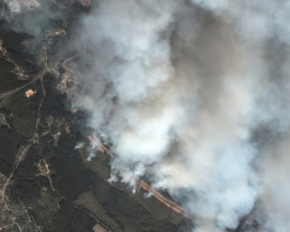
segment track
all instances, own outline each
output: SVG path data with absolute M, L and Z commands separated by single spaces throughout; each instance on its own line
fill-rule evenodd
M 141 188 L 148 192 L 152 193 L 155 198 L 163 204 L 170 208 L 176 212 L 182 215 L 187 218 L 192 219 L 193 219 L 193 215 L 192 215 L 182 207 L 176 203 L 165 197 L 158 191 L 152 188 L 148 183 L 143 180 L 139 178 L 136 178 L 136 182 L 140 185 Z M 89 136 L 88 138 L 91 142 L 95 142 L 100 150 L 102 152 L 108 155 L 110 159 L 115 159 L 115 157 L 100 141 L 94 133 L 93 136 Z M 122 169 L 118 169 L 119 173 L 123 172 Z

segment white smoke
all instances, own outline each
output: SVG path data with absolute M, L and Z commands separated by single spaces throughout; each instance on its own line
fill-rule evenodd
M 80 96 L 77 104 L 93 113 L 89 125 L 111 140 L 113 152 L 118 157 L 112 165 L 112 181 L 116 179 L 117 168 L 122 167 L 121 178 L 134 188 L 136 176 L 150 175 L 153 186 L 158 189 L 165 189 L 200 219 L 197 231 L 211 231 L 237 228 L 240 218 L 250 213 L 258 199 L 263 203 L 261 208 L 267 215 L 266 223 L 262 230 L 287 231 L 290 201 L 287 193 L 289 189 L 287 163 L 289 116 L 290 97 L 289 92 L 289 30 L 290 4 L 286 1 L 263 0 L 258 1 L 196 0 L 189 1 L 159 0 L 101 0 L 84 20 L 81 40 L 90 52 L 86 57 L 89 64 L 83 75 L 86 90 Z M 85 100 L 88 95 L 92 100 L 91 104 Z

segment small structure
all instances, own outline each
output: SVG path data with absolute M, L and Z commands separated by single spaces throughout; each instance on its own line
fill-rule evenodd
M 25 94 L 27 98 L 31 97 L 32 96 L 36 93 L 38 92 L 31 90 L 33 89 L 30 89 L 26 91 Z

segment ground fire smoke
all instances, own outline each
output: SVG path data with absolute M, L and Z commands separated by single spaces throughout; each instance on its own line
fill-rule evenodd
M 197 226 L 194 231 L 210 232 L 236 228 L 241 218 L 251 212 L 262 225 L 258 231 L 269 231 L 286 232 L 290 226 L 288 219 L 290 215 L 289 178 L 290 171 L 287 167 L 290 161 L 289 150 L 290 97 L 289 93 L 290 81 L 289 51 L 290 33 L 288 26 L 290 22 L 290 4 L 283 0 L 252 1 L 202 0 L 183 1 L 165 0 L 108 0 L 96 2 L 88 17 L 83 18 L 82 31 L 80 38 L 82 46 L 88 51 L 82 76 L 84 85 L 83 91 L 75 104 L 91 112 L 90 126 L 111 142 L 111 151 L 118 157 L 112 164 L 111 182 L 117 179 L 117 168 L 122 168 L 121 179 L 136 188 L 135 178 L 146 176 L 155 188 L 166 190 L 197 218 Z M 88 96 L 92 101 L 86 101 Z

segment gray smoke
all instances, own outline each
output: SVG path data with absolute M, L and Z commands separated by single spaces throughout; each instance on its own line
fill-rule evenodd
M 265 222 L 261 230 L 283 232 L 289 229 L 290 205 L 288 171 L 290 97 L 289 92 L 289 49 L 290 35 L 289 30 L 290 4 L 283 0 L 250 1 L 204 0 L 181 1 L 167 0 L 102 0 L 96 3 L 90 15 L 84 18 L 80 41 L 90 53 L 85 56 L 89 65 L 83 71 L 83 80 L 85 88 L 75 104 L 91 112 L 90 126 L 112 143 L 112 151 L 117 157 L 112 166 L 111 181 L 117 180 L 117 166 L 125 170 L 121 174 L 122 180 L 135 187 L 135 177 L 145 175 L 150 176 L 153 186 L 158 189 L 165 189 L 199 219 L 196 231 L 221 231 L 227 228 L 236 228 L 240 218 L 248 214 L 256 207 L 257 219 Z M 93 101 L 87 102 L 87 96 Z
M 62 16 L 61 12 L 55 6 L 54 2 L 45 0 L 41 1 L 37 0 L 33 1 L 29 0 L 21 1 L 23 0 L 8 0 L 7 3 L 9 7 L 9 11 L 12 17 L 5 19 L 11 22 L 12 29 L 18 32 L 24 32 L 35 37 L 39 37 L 41 33 L 51 27 L 52 22 L 57 20 L 60 22 L 66 20 Z

